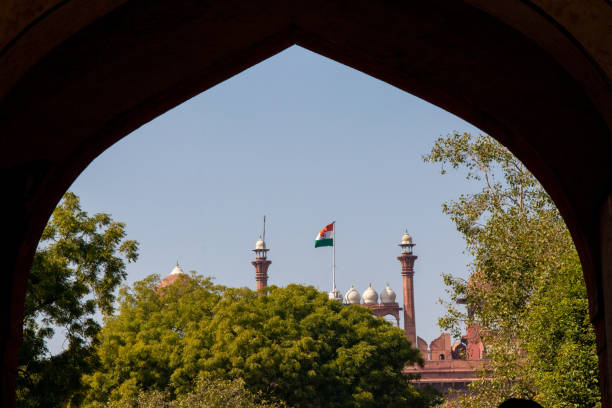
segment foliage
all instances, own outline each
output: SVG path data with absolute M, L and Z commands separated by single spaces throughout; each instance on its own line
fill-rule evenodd
M 529 376 L 535 379 L 538 392 L 536 398 L 543 406 L 568 407 L 590 407 L 599 406 L 598 361 L 595 349 L 595 336 L 588 315 L 588 303 L 580 263 L 576 253 L 571 251 L 563 260 L 563 265 L 544 282 L 542 287 L 538 287 L 526 315 L 527 327 L 523 336 L 529 358 Z
M 283 405 L 271 403 L 264 400 L 245 389 L 243 380 L 239 379 L 229 381 L 223 380 L 199 379 L 196 383 L 193 391 L 179 397 L 172 399 L 167 391 L 152 390 L 148 391 L 140 391 L 137 397 L 130 399 L 106 404 L 100 404 L 100 407 L 115 408 L 279 408 Z
M 164 390 L 171 386 L 171 377 L 174 372 L 182 368 L 186 345 L 191 342 L 190 335 L 202 325 L 206 325 L 211 321 L 214 309 L 219 300 L 222 288 L 214 285 L 210 279 L 193 276 L 189 279 L 187 276 L 163 290 L 163 295 L 158 289 L 159 277 L 154 274 L 141 281 L 136 282 L 131 290 L 125 287 L 120 290 L 118 315 L 107 317 L 99 338 L 97 354 L 101 366 L 94 373 L 85 376 L 84 380 L 88 385 L 87 402 L 100 402 L 130 400 L 136 397 L 140 390 Z M 190 385 L 184 389 L 191 392 Z
M 405 365 L 422 361 L 418 351 L 410 347 L 401 330 L 382 319 L 374 317 L 369 310 L 358 305 L 344 306 L 311 287 L 291 285 L 285 288 L 270 287 L 265 297 L 248 289 L 230 289 L 213 286 L 210 279 L 192 276 L 170 286 L 161 294 L 157 288 L 158 277 L 150 277 L 121 292 L 120 314 L 108 319 L 100 335 L 99 357 L 102 363 L 99 371 L 85 378 L 90 387 L 88 401 L 92 407 L 98 402 L 131 400 L 142 390 L 168 390 L 170 399 L 180 398 L 193 392 L 193 379 L 243 380 L 247 389 L 271 401 L 297 407 L 365 407 L 424 406 L 428 402 L 408 384 L 402 370 Z
M 444 204 L 442 208 L 450 217 L 465 240 L 468 252 L 473 256 L 473 272 L 469 282 L 448 274 L 442 275 L 451 299 L 447 305 L 447 313 L 440 320 L 440 326 L 458 334 L 463 323 L 480 325 L 487 352 L 488 362 L 482 380 L 472 384 L 470 396 L 462 399 L 462 406 L 495 407 L 504 399 L 510 397 L 532 398 L 554 407 L 595 406 L 599 404 L 594 333 L 588 319 L 586 292 L 579 262 L 569 233 L 556 207 L 542 187 L 524 165 L 506 149 L 488 136 L 455 133 L 438 139 L 424 161 L 442 163 L 442 173 L 446 173 L 445 166 L 466 169 L 466 178 L 482 186 L 476 193 L 463 194 L 456 200 Z M 461 311 L 454 305 L 459 298 L 467 301 L 467 311 Z M 582 381 L 578 386 L 572 381 Z
M 74 193 L 66 193 L 44 229 L 32 266 L 25 299 L 23 335 L 24 341 L 19 353 L 19 368 L 17 388 L 17 403 L 22 407 L 66 406 L 70 399 L 81 387 L 81 374 L 92 369 L 95 362 L 92 351 L 92 343 L 100 328 L 94 317 L 97 312 L 107 315 L 113 312 L 114 296 L 115 289 L 125 277 L 125 259 L 129 262 L 137 260 L 138 242 L 125 239 L 125 224 L 114 222 L 110 215 L 101 213 L 90 217 L 81 209 L 79 199 Z M 61 353 L 51 356 L 47 347 L 47 343 L 58 327 L 65 331 L 67 346 Z

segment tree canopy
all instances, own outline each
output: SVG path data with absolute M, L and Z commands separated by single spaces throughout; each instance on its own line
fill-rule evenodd
M 44 230 L 34 257 L 27 288 L 24 310 L 23 344 L 19 352 L 19 367 L 17 389 L 17 404 L 23 407 L 65 406 L 81 388 L 81 377 L 83 372 L 90 371 L 94 365 L 92 346 L 100 327 L 95 318 L 96 313 L 109 316 L 114 310 L 115 291 L 125 277 L 125 262 L 135 261 L 137 257 L 138 242 L 126 239 L 125 224 L 113 221 L 109 214 L 101 213 L 90 216 L 81 209 L 79 198 L 74 193 L 66 193 L 52 215 Z M 66 349 L 56 355 L 51 356 L 47 344 L 58 328 L 66 334 Z
M 133 399 L 143 390 L 168 390 L 171 400 L 193 392 L 195 379 L 242 380 L 249 391 L 268 400 L 296 407 L 365 407 L 426 406 L 428 400 L 413 389 L 402 372 L 405 365 L 421 361 L 419 351 L 411 348 L 402 331 L 359 305 L 344 306 L 311 287 L 290 284 L 287 288 L 269 287 L 265 297 L 247 288 L 231 289 L 214 285 L 210 279 L 193 274 L 159 292 L 159 277 L 152 276 L 121 291 L 119 313 L 106 319 L 97 349 L 101 364 L 99 370 L 84 379 L 90 387 L 87 397 L 88 406 L 97 406 L 101 403 Z
M 442 211 L 448 214 L 465 240 L 468 252 L 473 256 L 472 273 L 469 282 L 449 274 L 443 275 L 451 300 L 447 305 L 447 312 L 440 320 L 440 326 L 458 334 L 464 322 L 480 325 L 487 352 L 488 363 L 482 380 L 471 384 L 472 393 L 459 401 L 466 407 L 495 407 L 507 397 L 520 397 L 534 399 L 548 406 L 563 407 L 593 407 L 599 405 L 598 374 L 594 332 L 589 321 L 586 291 L 579 260 L 570 235 L 555 205 L 535 178 L 516 157 L 489 136 L 453 133 L 436 141 L 430 153 L 423 158 L 426 162 L 441 163 L 443 175 L 448 167 L 465 170 L 467 179 L 478 185 L 476 192 L 463 194 L 456 200 L 443 204 Z M 468 310 L 459 310 L 456 305 L 458 299 L 466 299 Z
M 171 398 L 169 391 L 161 391 L 156 389 L 147 391 L 141 390 L 138 395 L 131 398 L 126 398 L 106 404 L 106 408 L 131 408 L 135 407 L 142 408 L 280 408 L 285 405 L 265 401 L 260 394 L 254 394 L 245 389 L 243 379 L 228 380 L 198 379 L 194 385 L 194 390 L 185 394 Z

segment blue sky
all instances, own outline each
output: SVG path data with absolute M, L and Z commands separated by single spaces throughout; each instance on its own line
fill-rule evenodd
M 337 286 L 344 294 L 352 284 L 362 293 L 370 282 L 379 293 L 388 281 L 401 299 L 401 282 L 398 241 L 406 228 L 416 242 L 415 290 L 417 334 L 429 342 L 440 334 L 436 319 L 444 312 L 437 299 L 445 295 L 440 273 L 466 276 L 470 258 L 463 253 L 464 243 L 448 218 L 441 211 L 441 203 L 478 187 L 467 182 L 460 172 L 441 176 L 438 165 L 424 163 L 420 157 L 431 149 L 435 139 L 454 130 L 480 133 L 477 128 L 447 112 L 379 80 L 301 48 L 293 47 L 198 95 L 133 132 L 103 153 L 86 169 L 69 189 L 81 197 L 83 208 L 90 213 L 109 212 L 117 220 L 127 223 L 128 238 L 140 241 L 140 259 L 127 267 L 129 284 L 153 273 L 168 275 L 178 258 L 182 268 L 215 277 L 218 284 L 255 287 L 252 249 L 261 231 L 262 215 L 268 215 L 267 243 L 271 250 L 270 284 L 304 283 L 331 290 L 331 248 L 314 248 L 314 238 L 322 227 L 334 219 L 337 227 Z

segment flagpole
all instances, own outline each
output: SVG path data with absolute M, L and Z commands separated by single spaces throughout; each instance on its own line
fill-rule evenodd
M 332 222 L 333 226 L 333 239 L 332 244 L 333 249 L 332 270 L 333 289 L 335 290 L 336 288 L 335 275 L 335 269 L 336 265 L 335 262 L 336 232 L 335 221 Z

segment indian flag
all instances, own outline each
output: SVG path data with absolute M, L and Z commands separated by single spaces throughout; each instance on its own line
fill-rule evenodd
M 318 235 L 315 240 L 315 248 L 319 247 L 328 246 L 333 246 L 334 232 L 334 223 L 330 223 L 322 229 Z

